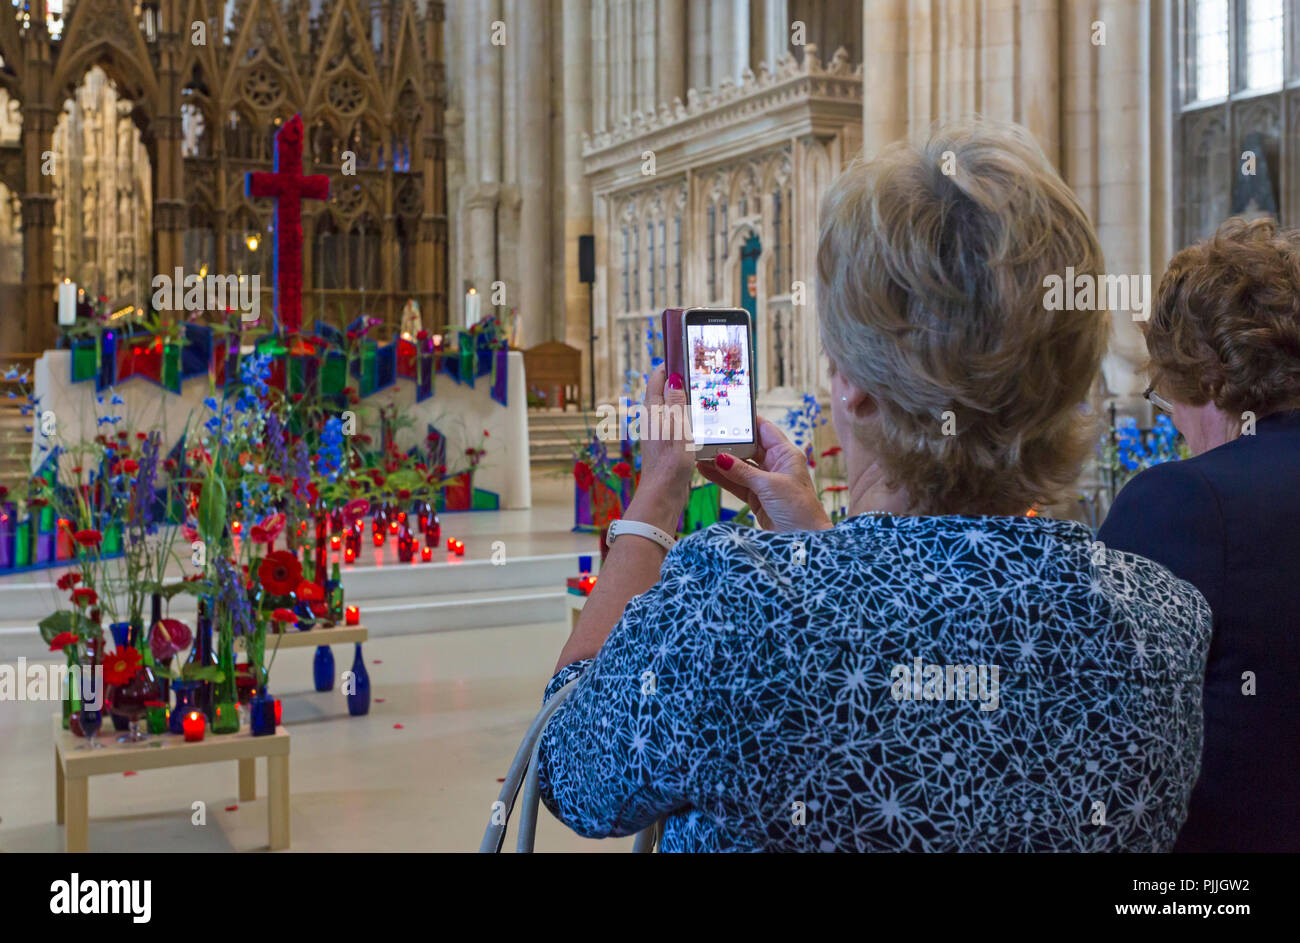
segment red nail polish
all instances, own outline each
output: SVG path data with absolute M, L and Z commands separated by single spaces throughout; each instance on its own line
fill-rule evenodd
M 667 381 L 668 388 L 676 390 L 683 388 L 683 379 L 681 375 L 673 372 L 669 377 Z
M 715 459 L 715 464 L 725 471 L 730 469 L 734 463 L 734 458 L 725 453 L 719 453 Z

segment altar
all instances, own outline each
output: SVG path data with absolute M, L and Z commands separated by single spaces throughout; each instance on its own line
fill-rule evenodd
M 395 431 L 397 445 L 404 450 L 423 446 L 431 427 L 444 435 L 449 467 L 455 467 L 467 449 L 482 446 L 487 450 L 474 472 L 473 488 L 497 495 L 501 509 L 521 509 L 530 507 L 529 447 L 523 354 L 513 349 L 506 356 L 508 406 L 492 398 L 493 385 L 486 376 L 471 385 L 439 375 L 433 395 L 417 401 L 417 384 L 400 377 L 352 407 L 358 418 L 355 434 L 379 438 L 379 428 L 367 428 L 368 419 L 375 423 L 376 408 L 390 406 L 408 422 Z M 88 381 L 73 382 L 72 352 L 63 349 L 48 351 L 37 360 L 33 374 L 35 395 L 39 398 L 41 414 L 33 425 L 32 470 L 36 470 L 49 454 L 40 446 L 51 444 L 55 436 L 64 441 L 89 441 L 98 434 L 97 417 L 106 410 L 97 401 L 96 383 Z M 179 380 L 180 390 L 177 395 L 144 377 L 134 377 L 103 392 L 106 403 L 112 393 L 124 401 L 113 409 L 131 417 L 134 427 L 163 430 L 163 453 L 172 447 L 189 420 L 205 413 L 203 402 L 213 394 L 207 374 Z M 76 458 L 64 453 L 59 460 L 71 464 Z M 52 417 L 53 426 L 41 418 Z

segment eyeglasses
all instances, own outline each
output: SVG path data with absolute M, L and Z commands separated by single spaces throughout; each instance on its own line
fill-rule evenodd
M 1143 398 L 1149 402 L 1158 409 L 1167 414 L 1172 415 L 1174 406 L 1154 392 L 1154 388 L 1149 385 L 1143 394 Z

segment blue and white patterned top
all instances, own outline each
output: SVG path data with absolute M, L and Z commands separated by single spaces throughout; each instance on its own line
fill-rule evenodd
M 1104 549 L 1081 524 L 1040 518 L 861 516 L 824 531 L 780 535 L 721 523 L 680 541 L 663 563 L 659 584 L 632 600 L 597 656 L 565 667 L 551 680 L 546 697 L 580 674 L 577 685 L 546 727 L 541 746 L 541 793 L 548 808 L 584 837 L 627 836 L 666 816 L 661 850 L 1168 851 L 1184 819 L 1202 748 L 1201 688 L 1211 625 L 1210 609 L 1196 589 L 1147 559 Z

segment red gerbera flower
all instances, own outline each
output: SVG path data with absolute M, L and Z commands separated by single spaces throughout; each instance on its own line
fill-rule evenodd
M 262 586 L 270 594 L 283 596 L 291 594 L 302 581 L 302 565 L 292 552 L 285 550 L 271 552 L 260 564 L 258 576 Z
M 61 590 L 68 591 L 81 582 L 82 578 L 80 574 L 74 572 L 70 572 L 63 575 L 57 582 L 57 587 Z
M 95 605 L 98 601 L 98 597 L 95 590 L 87 587 L 79 587 L 72 592 L 71 598 L 73 603 L 78 606 Z
M 69 645 L 75 645 L 79 640 L 78 636 L 74 633 L 70 632 L 63 632 L 56 635 L 51 641 L 49 651 L 62 651 Z
M 107 683 L 117 686 L 126 684 L 135 674 L 141 663 L 141 654 L 135 647 L 125 647 L 122 649 L 116 650 L 106 658 L 104 665 L 104 678 Z
M 93 529 L 88 529 L 77 531 L 73 536 L 75 542 L 83 546 L 98 546 L 102 541 L 102 535 L 100 531 Z

